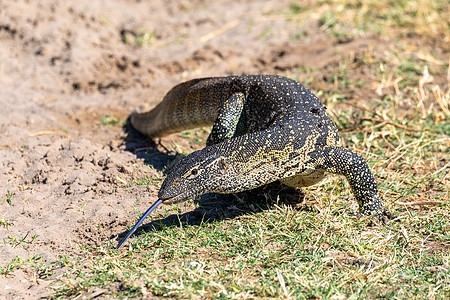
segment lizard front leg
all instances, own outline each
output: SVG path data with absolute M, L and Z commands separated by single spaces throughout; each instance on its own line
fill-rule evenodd
M 224 102 L 218 114 L 218 116 L 212 128 L 212 130 L 207 140 L 206 145 L 208 146 L 219 143 L 227 139 L 245 134 L 245 118 L 244 109 L 245 95 L 242 93 L 235 93 Z
M 360 213 L 365 216 L 373 216 L 383 219 L 396 217 L 390 211 L 383 207 L 382 201 L 378 194 L 378 188 L 374 178 L 364 158 L 360 155 L 350 150 L 340 147 L 326 147 L 322 152 L 322 156 L 317 160 L 321 162 L 320 167 L 331 173 L 340 174 L 345 176 L 349 182 L 353 193 L 359 205 Z

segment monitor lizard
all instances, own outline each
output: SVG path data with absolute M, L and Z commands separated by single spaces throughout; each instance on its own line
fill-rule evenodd
M 252 189 L 277 181 L 291 187 L 305 187 L 318 183 L 329 173 L 344 175 L 347 179 L 359 206 L 360 215 L 386 219 L 395 216 L 385 208 L 379 195 L 376 182 L 365 160 L 361 155 L 340 146 L 337 127 L 326 114 L 326 108 L 313 93 L 297 81 L 284 77 L 273 75 L 245 75 L 194 79 L 180 84 L 171 89 L 164 98 L 153 110 L 143 113 L 133 113 L 130 118 L 133 127 L 150 138 L 161 137 L 172 133 L 203 126 L 213 125 L 205 147 L 188 155 L 174 166 L 164 181 L 158 193 L 159 200 L 143 215 L 139 221 L 118 246 L 118 249 L 153 209 L 161 203 L 178 203 L 208 193 L 234 193 Z

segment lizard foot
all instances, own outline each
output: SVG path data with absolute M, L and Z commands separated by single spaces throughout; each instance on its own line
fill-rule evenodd
M 388 223 L 389 220 L 392 220 L 397 218 L 397 216 L 389 211 L 388 209 L 384 208 L 379 211 L 375 212 L 371 212 L 357 213 L 357 216 L 359 220 L 363 221 L 368 220 L 370 224 L 374 223 L 378 223 L 380 222 L 384 224 Z
M 283 203 L 291 206 L 295 206 L 304 202 L 305 194 L 301 189 L 287 186 L 278 181 L 277 181 L 264 186 L 261 191 L 266 199 L 271 199 L 273 203 Z

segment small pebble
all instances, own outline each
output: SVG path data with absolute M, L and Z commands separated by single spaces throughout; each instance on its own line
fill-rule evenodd
M 201 265 L 200 263 L 195 261 L 192 261 L 190 262 L 186 265 L 190 268 L 197 268 L 201 266 Z

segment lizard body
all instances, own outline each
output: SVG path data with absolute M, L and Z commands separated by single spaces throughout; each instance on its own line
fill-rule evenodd
M 149 112 L 131 115 L 131 123 L 136 129 L 151 138 L 163 136 L 175 132 L 202 126 L 213 125 L 206 147 L 190 154 L 175 165 L 161 186 L 158 196 L 165 203 L 174 203 L 184 201 L 206 193 L 233 193 L 252 189 L 278 180 L 287 186 L 299 187 L 312 185 L 323 179 L 328 172 L 344 175 L 349 182 L 359 206 L 361 215 L 393 216 L 383 207 L 375 180 L 366 162 L 359 154 L 339 146 L 339 139 L 336 126 L 326 114 L 326 109 L 317 97 L 301 84 L 288 78 L 271 75 L 244 75 L 236 76 L 196 79 L 175 86 L 154 109 Z

